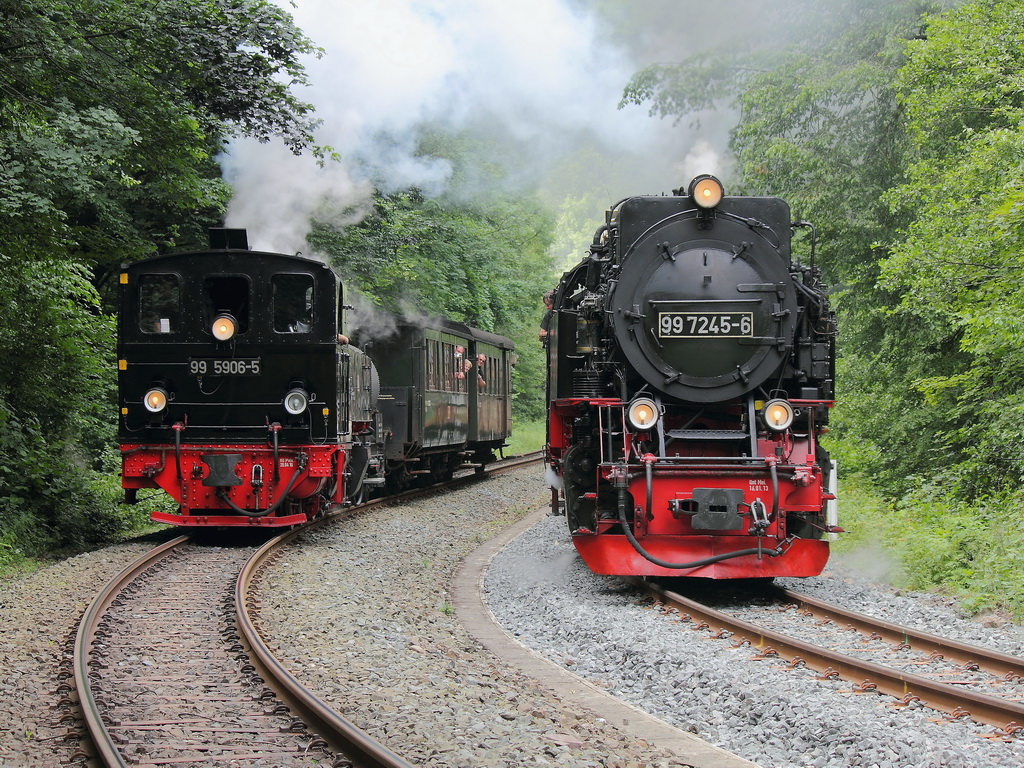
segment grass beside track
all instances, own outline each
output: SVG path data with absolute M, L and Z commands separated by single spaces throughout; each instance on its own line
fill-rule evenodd
M 871 577 L 904 588 L 935 591 L 955 598 L 969 615 L 991 614 L 1000 619 L 1010 616 L 1017 622 L 1024 620 L 1024 571 L 1018 566 L 1024 547 L 1024 529 L 1020 523 L 1024 493 L 1007 493 L 978 500 L 973 504 L 952 500 L 948 489 L 924 484 L 914 494 L 902 499 L 887 498 L 868 478 L 855 474 L 844 476 L 840 467 L 839 494 L 839 525 L 847 531 L 833 546 L 834 557 Z

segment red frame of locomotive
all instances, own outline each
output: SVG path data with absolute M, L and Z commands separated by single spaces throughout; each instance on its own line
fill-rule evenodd
M 162 489 L 179 503 L 179 512 L 169 513 L 153 510 L 150 515 L 154 522 L 183 526 L 231 526 L 244 525 L 268 527 L 290 526 L 303 523 L 320 513 L 320 491 L 331 478 L 341 478 L 345 469 L 346 447 L 342 445 L 282 447 L 276 451 L 265 444 L 212 444 L 165 446 L 127 444 L 121 446 L 123 455 L 122 486 L 126 489 Z M 202 484 L 207 468 L 203 458 L 212 454 L 241 457 L 233 469 L 249 481 L 224 489 Z M 233 513 L 229 504 L 259 513 L 278 505 L 282 508 L 273 514 L 247 516 Z M 339 481 L 330 500 L 334 504 L 344 503 L 344 486 Z M 209 513 L 218 508 L 225 512 L 221 515 Z
M 816 455 L 813 422 L 807 436 L 797 439 L 790 433 L 760 432 L 753 457 L 730 457 L 656 456 L 648 451 L 638 455 L 633 446 L 642 436 L 630 431 L 624 412 L 629 404 L 614 398 L 567 398 L 553 401 L 549 413 L 549 462 L 555 466 L 571 443 L 572 425 L 581 407 L 597 410 L 602 441 L 594 488 L 602 482 L 623 485 L 635 504 L 630 531 L 636 543 L 653 557 L 674 563 L 727 557 L 682 571 L 659 566 L 643 556 L 620 528 L 620 520 L 606 517 L 597 520 L 597 531 L 581 527 L 571 532 L 573 543 L 588 567 L 596 573 L 606 575 L 629 574 L 699 577 L 722 579 L 815 576 L 822 571 L 830 553 L 828 540 L 793 537 L 786 530 L 786 512 L 818 513 L 833 496 L 824 486 L 821 468 Z M 695 489 L 736 489 L 742 483 L 745 513 L 740 529 L 712 534 L 693 528 L 687 514 L 672 514 L 672 504 L 692 499 Z M 750 524 L 757 506 L 775 514 L 765 515 L 767 526 L 752 536 Z M 621 423 L 622 445 L 612 446 L 608 441 L 610 418 Z M 794 406 L 831 408 L 833 401 L 792 400 Z M 727 556 L 740 550 L 757 550 L 745 555 Z M 554 513 L 560 511 L 557 495 L 552 500 Z

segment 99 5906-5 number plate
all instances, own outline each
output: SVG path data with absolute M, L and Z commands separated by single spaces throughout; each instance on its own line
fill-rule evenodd
M 256 376 L 261 374 L 261 362 L 260 358 L 246 359 L 223 359 L 201 358 L 190 358 L 188 362 L 190 373 L 199 376 Z
M 753 314 L 748 312 L 717 313 L 699 312 L 661 312 L 659 315 L 658 338 L 668 339 L 719 337 L 751 337 L 753 333 Z

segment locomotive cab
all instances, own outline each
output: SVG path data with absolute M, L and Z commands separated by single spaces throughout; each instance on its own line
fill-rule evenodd
M 817 267 L 792 260 L 790 210 L 781 198 L 727 197 L 717 179 L 704 175 L 670 197 L 631 197 L 614 206 L 596 235 L 587 258 L 564 276 L 557 289 L 548 352 L 548 457 L 562 483 L 556 509 L 564 508 L 575 545 L 591 569 L 600 573 L 707 576 L 719 578 L 817 574 L 827 558 L 825 506 L 829 498 L 831 463 L 819 442 L 833 399 L 833 342 L 836 326 Z
M 120 274 L 118 367 L 121 416 L 118 433 L 123 457 L 122 483 L 132 500 L 140 488 L 163 488 L 180 504 L 177 513 L 153 512 L 153 520 L 179 525 L 291 525 L 319 514 L 325 507 L 358 496 L 382 469 L 376 373 L 371 361 L 344 338 L 343 286 L 327 264 L 296 256 L 249 251 L 243 230 L 214 230 L 210 250 L 159 256 L 125 266 Z

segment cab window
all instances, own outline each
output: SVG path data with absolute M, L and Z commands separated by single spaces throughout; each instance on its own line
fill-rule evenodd
M 305 274 L 276 274 L 272 278 L 273 322 L 274 331 L 282 333 L 309 333 L 313 327 L 313 276 Z
M 181 282 L 179 276 L 172 274 L 144 274 L 139 277 L 139 326 L 142 333 L 163 334 L 175 333 L 180 330 L 181 314 Z

